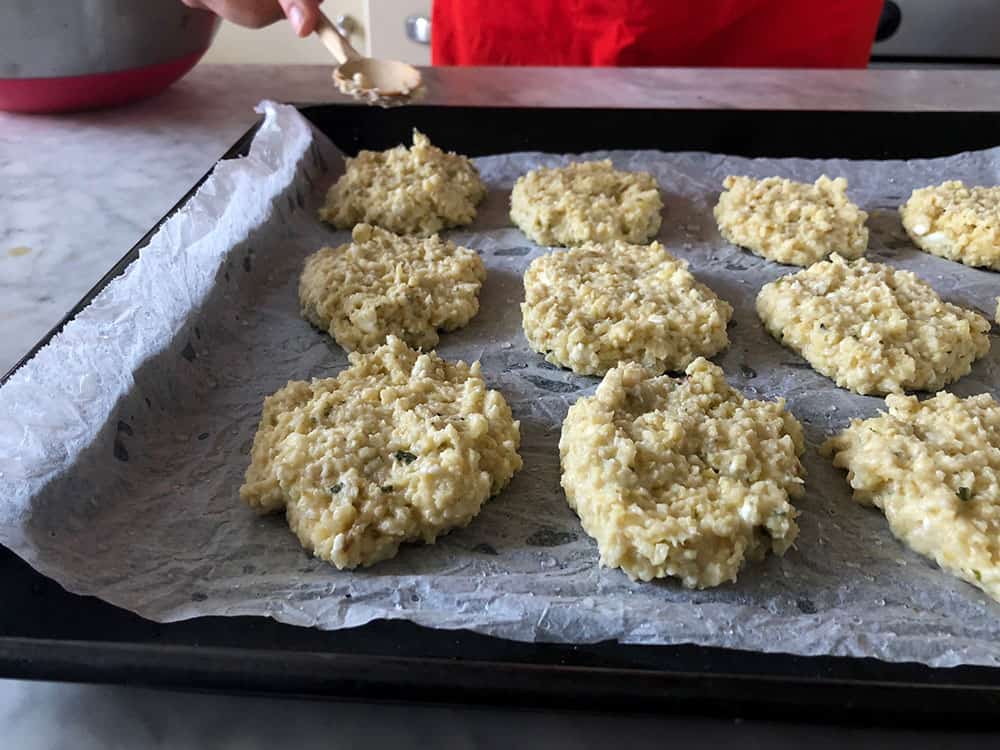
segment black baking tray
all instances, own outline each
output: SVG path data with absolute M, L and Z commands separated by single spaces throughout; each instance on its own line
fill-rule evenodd
M 510 704 L 608 710 L 642 710 L 843 721 L 994 725 L 1000 713 L 1000 669 L 985 667 L 928 668 L 922 665 L 843 657 L 804 657 L 692 646 L 563 645 L 519 643 L 463 631 L 436 631 L 400 621 L 382 621 L 333 633 L 285 625 L 261 617 L 208 617 L 167 624 L 154 623 L 94 598 L 70 594 L 0 546 L 0 676 L 362 699 Z M 889 112 L 552 108 L 541 109 L 411 106 L 387 111 L 350 105 L 301 106 L 302 113 L 349 155 L 363 148 L 382 149 L 408 140 L 413 126 L 431 135 L 436 145 L 475 156 L 525 149 L 569 153 L 603 149 L 704 150 L 755 157 L 919 158 L 1000 145 L 1000 112 Z M 1 381 L 26 361 L 135 258 L 169 213 Z M 254 127 L 223 156 L 223 160 L 247 154 Z M 194 195 L 196 184 L 174 210 Z

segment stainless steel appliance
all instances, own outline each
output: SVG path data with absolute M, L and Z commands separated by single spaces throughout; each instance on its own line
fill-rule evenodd
M 991 67 L 1000 66 L 1000 2 L 994 0 L 886 0 L 879 34 L 872 51 L 872 67 L 967 67 L 974 66 Z

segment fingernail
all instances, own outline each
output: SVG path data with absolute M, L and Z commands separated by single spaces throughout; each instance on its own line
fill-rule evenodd
M 298 5 L 292 5 L 288 13 L 289 20 L 297 34 L 302 34 L 302 32 L 305 20 L 303 12 Z

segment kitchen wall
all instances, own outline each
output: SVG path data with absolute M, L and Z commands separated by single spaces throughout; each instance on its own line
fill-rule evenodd
M 357 49 L 365 54 L 402 60 L 415 64 L 430 64 L 430 47 L 409 41 L 406 35 L 406 19 L 411 16 L 430 16 L 431 0 L 327 0 L 323 5 L 324 12 L 333 20 L 339 20 L 351 31 L 350 40 Z M 224 23 L 211 49 L 203 60 L 208 63 L 322 64 L 330 63 L 330 55 L 316 38 L 300 39 L 293 33 L 287 23 L 279 23 L 265 29 L 251 30 Z
M 224 21 L 212 46 L 203 59 L 203 63 L 309 64 L 330 64 L 332 59 L 317 37 L 300 39 L 293 33 L 288 23 L 278 23 L 263 29 L 253 30 L 240 27 Z M 364 39 L 352 34 L 351 41 L 359 51 L 368 54 Z

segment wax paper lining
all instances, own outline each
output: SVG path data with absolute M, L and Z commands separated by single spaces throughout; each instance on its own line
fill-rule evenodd
M 778 175 L 809 181 L 824 173 L 849 178 L 851 198 L 870 213 L 870 258 L 915 271 L 948 300 L 992 315 L 1000 277 L 917 251 L 901 228 L 896 209 L 913 189 L 954 177 L 973 184 L 1000 184 L 1000 149 L 913 161 L 750 159 L 716 154 L 609 151 L 586 155 L 655 174 L 666 206 L 659 239 L 735 310 L 728 349 L 715 358 L 735 386 L 754 399 L 783 397 L 805 428 L 807 481 L 796 548 L 745 567 L 736 583 L 702 591 L 685 590 L 674 580 L 635 584 L 620 571 L 599 568 L 596 544 L 584 533 L 559 488 L 558 435 L 568 405 L 593 391 L 598 381 L 555 368 L 529 349 L 521 329 L 522 274 L 529 262 L 550 249 L 534 246 L 507 218 L 513 180 L 534 166 L 565 164 L 575 156 L 532 153 L 507 154 L 475 159 L 490 192 L 473 225 L 446 236 L 480 252 L 488 270 L 479 314 L 465 329 L 443 335 L 437 352 L 448 359 L 481 360 L 488 384 L 501 390 L 521 423 L 523 469 L 468 527 L 441 537 L 435 545 L 407 545 L 396 558 L 368 569 L 341 572 L 304 552 L 280 515 L 257 518 L 237 497 L 264 397 L 292 379 L 333 376 L 347 365 L 343 350 L 299 317 L 297 282 L 304 258 L 319 247 L 347 242 L 349 236 L 317 221 L 324 191 L 343 169 L 343 155 L 293 108 L 264 102 L 264 121 L 246 158 L 222 162 L 192 200 L 166 223 L 124 275 L 110 283 L 77 318 L 0 388 L 0 541 L 70 591 L 89 594 L 164 623 L 202 615 L 264 615 L 286 623 L 329 629 L 357 626 L 378 618 L 402 618 L 435 628 L 462 628 L 516 640 L 584 643 L 608 640 L 638 644 L 691 643 L 762 651 L 865 656 L 935 665 L 1000 664 L 1000 605 L 896 541 L 880 513 L 852 502 L 845 476 L 817 453 L 817 446 L 852 417 L 874 415 L 884 402 L 841 390 L 765 333 L 753 309 L 761 285 L 796 269 L 765 261 L 720 239 L 711 211 L 727 174 Z M 995 391 L 1000 379 L 1000 346 L 950 389 L 961 395 Z

